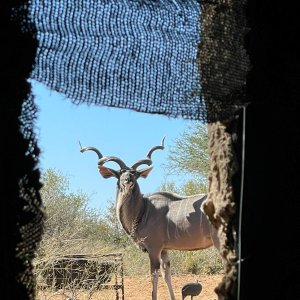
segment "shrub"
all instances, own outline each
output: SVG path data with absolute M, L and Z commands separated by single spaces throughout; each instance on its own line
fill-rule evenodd
M 178 275 L 191 273 L 194 274 L 204 274 L 208 275 L 217 274 L 223 273 L 224 269 L 222 260 L 218 252 L 215 248 L 211 247 L 211 248 L 201 250 L 193 251 L 171 251 L 170 255 L 172 266 L 172 272 Z
M 70 193 L 68 191 L 67 179 L 60 174 L 52 170 L 48 170 L 44 175 L 44 184 L 41 194 L 45 207 L 47 218 L 45 224 L 45 232 L 39 247 L 35 261 L 37 263 L 45 262 L 49 261 L 55 257 L 73 254 L 103 254 L 115 252 L 124 252 L 124 271 L 125 275 L 148 275 L 150 268 L 148 254 L 140 250 L 126 234 L 117 219 L 115 211 L 114 203 L 111 203 L 105 215 L 87 208 L 88 197 L 86 195 Z M 217 274 L 223 272 L 223 268 L 222 261 L 217 252 L 213 247 L 205 250 L 193 251 L 169 251 L 171 263 L 171 272 L 176 275 L 192 273 L 193 274 Z

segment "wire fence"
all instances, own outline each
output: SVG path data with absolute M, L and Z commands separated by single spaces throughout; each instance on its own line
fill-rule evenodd
M 124 300 L 123 253 L 109 253 L 111 254 L 87 255 L 67 255 L 60 257 L 54 257 L 45 261 L 40 261 L 35 267 L 37 282 L 37 300 L 91 300 L 120 299 Z

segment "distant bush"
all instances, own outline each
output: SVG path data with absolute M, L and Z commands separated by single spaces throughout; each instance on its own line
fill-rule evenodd
M 211 248 L 195 251 L 184 252 L 183 256 L 181 273 L 204 274 L 210 275 L 223 273 L 224 269 L 222 260 L 218 252 L 215 248 L 211 247 Z
M 194 274 L 198 275 L 203 274 L 207 275 L 222 274 L 224 271 L 222 260 L 218 252 L 215 248 L 211 247 L 211 248 L 201 250 L 193 251 L 181 251 L 175 250 L 169 251 L 169 255 L 171 264 L 171 271 L 173 275 Z M 124 250 L 124 269 L 125 275 L 148 275 L 150 272 L 150 264 L 148 254 L 142 251 L 133 244 L 128 246 Z
M 79 193 L 70 193 L 68 187 L 68 178 L 59 172 L 49 168 L 43 175 L 43 186 L 41 193 L 46 212 L 45 231 L 37 252 L 35 263 L 41 263 L 49 261 L 54 257 L 75 254 L 102 254 L 114 252 L 124 252 L 124 271 L 125 275 L 148 275 L 150 268 L 148 254 L 140 250 L 126 234 L 117 219 L 114 202 L 110 204 L 105 214 L 89 209 L 87 204 L 89 199 L 87 195 Z M 214 248 L 197 251 L 170 251 L 171 267 L 172 273 L 177 275 L 190 273 L 195 274 L 215 274 L 222 273 L 223 269 L 222 262 Z

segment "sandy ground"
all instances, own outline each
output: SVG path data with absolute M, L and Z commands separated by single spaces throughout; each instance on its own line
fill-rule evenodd
M 117 289 L 117 293 L 112 289 L 106 289 L 90 294 L 86 291 L 82 291 L 76 290 L 72 292 L 59 290 L 50 293 L 45 291 L 38 294 L 37 300 L 112 300 L 151 300 L 151 294 L 152 288 L 150 278 L 150 276 L 124 276 L 124 296 L 121 289 Z M 217 300 L 217 296 L 214 289 L 222 279 L 222 275 L 186 275 L 182 276 L 173 276 L 172 281 L 176 300 L 182 300 L 181 289 L 183 285 L 189 282 L 196 282 L 197 279 L 202 284 L 202 290 L 199 296 L 194 296 L 192 300 Z M 169 296 L 167 287 L 162 277 L 160 277 L 158 287 L 158 300 L 169 300 Z M 191 299 L 188 295 L 185 300 Z
M 181 289 L 184 284 L 190 282 L 194 282 L 198 279 L 202 286 L 202 291 L 199 296 L 193 298 L 193 300 L 216 300 L 217 296 L 214 291 L 214 289 L 222 279 L 222 275 L 216 275 L 212 276 L 202 275 L 197 276 L 195 275 L 187 275 L 183 276 L 173 276 L 172 281 L 175 295 L 178 300 L 182 299 L 181 293 Z M 125 277 L 124 280 L 125 294 L 125 300 L 142 300 L 151 299 L 151 285 L 149 277 L 137 276 L 131 277 Z M 160 276 L 159 280 L 158 291 L 158 300 L 169 300 L 168 290 L 164 281 Z M 190 299 L 190 297 L 186 297 L 185 299 Z

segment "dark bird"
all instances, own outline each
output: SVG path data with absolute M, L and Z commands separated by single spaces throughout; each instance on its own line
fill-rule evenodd
M 192 300 L 194 296 L 198 296 L 201 292 L 202 290 L 202 286 L 198 281 L 193 283 L 188 283 L 183 286 L 182 289 L 182 300 L 184 300 L 186 296 L 191 296 L 191 298 Z

